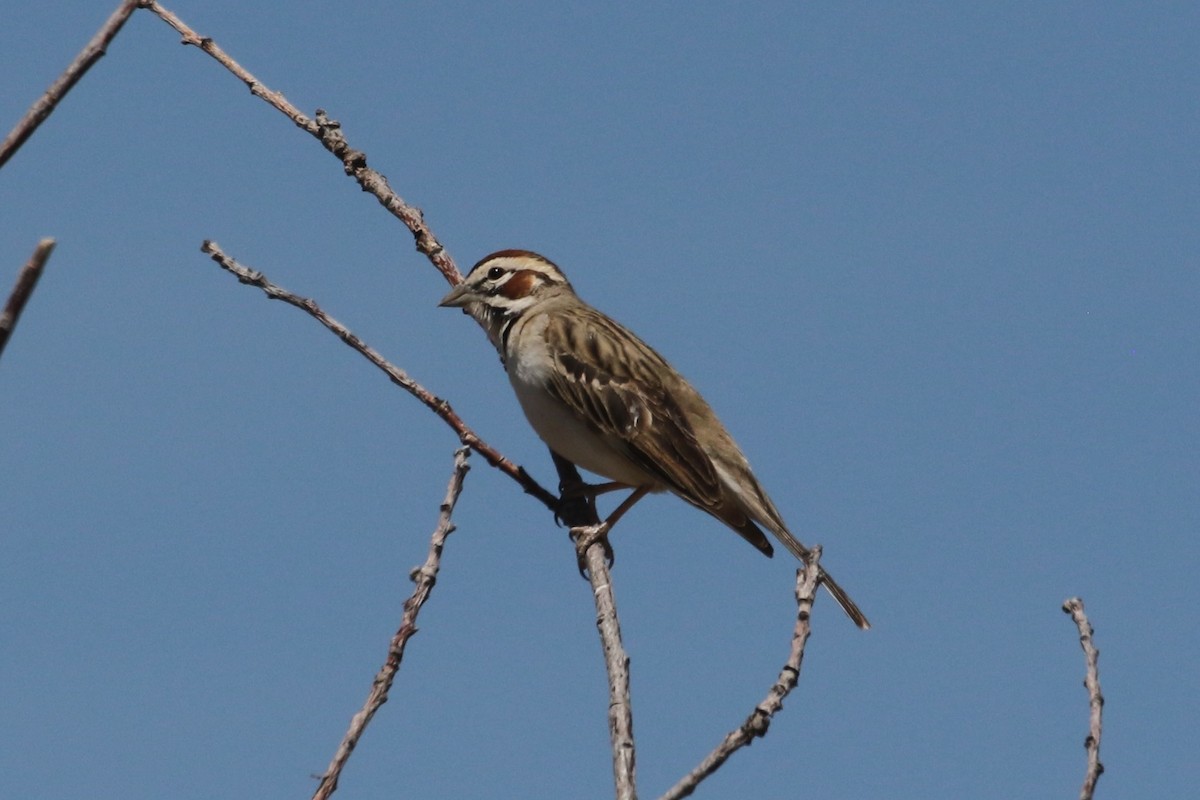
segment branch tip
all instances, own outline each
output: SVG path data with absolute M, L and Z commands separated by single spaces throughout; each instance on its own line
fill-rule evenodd
M 1099 681 L 1098 670 L 1099 652 L 1093 641 L 1094 629 L 1087 617 L 1082 599 L 1073 596 L 1064 602 L 1062 610 L 1071 616 L 1077 627 L 1080 644 L 1085 656 L 1085 677 L 1083 683 L 1089 697 L 1089 731 L 1084 743 L 1087 756 L 1087 764 L 1080 794 L 1080 800 L 1092 800 L 1098 778 L 1105 771 L 1099 757 L 1102 730 L 1102 715 L 1104 700 Z
M 48 237 L 41 239 L 28 260 L 19 272 L 13 287 L 0 315 L 0 353 L 1 355 L 15 327 L 39 280 L 45 266 L 56 244 L 56 239 Z

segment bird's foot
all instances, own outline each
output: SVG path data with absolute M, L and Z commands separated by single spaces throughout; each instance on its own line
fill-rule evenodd
M 592 545 L 599 544 L 603 549 L 606 564 L 610 569 L 616 561 L 613 549 L 608 539 L 610 525 L 606 522 L 593 525 L 574 527 L 570 529 L 570 536 L 575 546 L 579 571 L 582 577 L 587 577 L 587 552 Z

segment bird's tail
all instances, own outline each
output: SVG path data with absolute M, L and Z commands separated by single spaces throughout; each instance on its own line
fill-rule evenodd
M 857 626 L 861 629 L 866 630 L 870 628 L 870 623 L 863 613 L 840 585 L 821 567 L 819 575 L 819 580 L 834 599 Z M 781 543 L 801 561 L 807 563 L 810 551 L 783 528 L 783 530 L 772 530 Z
M 824 586 L 849 617 L 860 629 L 867 630 L 871 627 L 870 623 L 863 613 L 845 591 L 825 570 L 821 567 L 819 579 Z
M 731 504 L 719 509 L 690 500 L 694 504 L 721 519 L 769 558 L 772 554 L 772 548 L 766 538 L 750 519 L 763 525 L 799 560 L 807 564 L 811 552 L 789 532 L 775 506 L 749 471 L 749 466 L 743 462 L 744 471 L 735 480 L 717 463 L 718 472 L 736 500 L 736 509 Z M 819 573 L 819 580 L 859 629 L 867 630 L 871 625 L 863 613 L 845 591 L 822 567 Z M 687 499 L 688 495 L 680 494 Z

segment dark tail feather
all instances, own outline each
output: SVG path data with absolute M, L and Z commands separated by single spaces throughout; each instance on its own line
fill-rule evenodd
M 718 517 L 759 551 L 769 558 L 773 557 L 774 549 L 761 529 L 748 519 L 742 510 L 738 509 Z
M 708 509 L 704 509 L 717 516 L 753 546 L 768 557 L 773 557 L 773 548 L 760 528 L 747 518 L 741 510 L 722 509 L 725 513 Z M 825 570 L 821 567 L 819 580 L 859 629 L 867 630 L 871 627 L 869 622 L 863 613 L 845 591 Z M 783 527 L 768 526 L 779 541 L 799 560 L 806 563 L 809 556 L 809 550 L 805 547 Z
M 840 585 L 821 567 L 819 579 L 821 583 L 850 618 L 860 629 L 867 630 L 871 625 L 863 613 Z M 786 531 L 773 531 L 782 544 L 800 560 L 806 562 L 810 551 Z
M 871 627 L 869 622 L 863 613 L 843 589 L 822 567 L 820 573 L 820 581 L 853 622 L 862 630 L 867 630 Z

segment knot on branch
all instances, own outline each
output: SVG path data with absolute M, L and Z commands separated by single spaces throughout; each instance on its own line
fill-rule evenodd
M 367 160 L 364 152 L 350 147 L 342 132 L 340 122 L 329 117 L 324 109 L 317 108 L 315 116 L 316 132 L 323 146 L 342 161 L 347 174 L 352 174 L 366 167 Z
M 421 566 L 413 568 L 408 575 L 411 582 L 416 583 L 423 581 L 427 581 L 432 585 L 436 583 L 437 569 L 426 564 Z
M 366 168 L 367 164 L 366 154 L 363 151 L 347 147 L 337 154 L 342 158 L 346 174 L 353 176 L 357 172 Z M 365 187 L 363 191 L 369 191 Z
M 771 717 L 768 711 L 759 705 L 741 726 L 741 730 L 748 740 L 765 736 L 770 725 Z
M 329 118 L 325 110 L 321 108 L 317 108 L 315 113 L 317 123 L 323 133 L 327 132 L 332 137 L 341 135 L 336 131 L 340 131 L 341 125 L 339 121 Z

